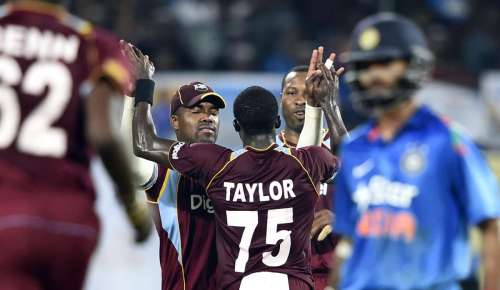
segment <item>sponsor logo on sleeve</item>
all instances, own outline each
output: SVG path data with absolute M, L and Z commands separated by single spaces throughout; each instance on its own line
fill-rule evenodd
M 178 154 L 180 150 L 185 144 L 184 142 L 180 142 L 176 144 L 175 144 L 173 149 L 172 152 L 171 157 L 176 160 L 180 158 L 179 157 Z

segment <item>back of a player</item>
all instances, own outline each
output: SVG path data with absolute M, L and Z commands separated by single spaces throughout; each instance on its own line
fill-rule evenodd
M 294 290 L 314 288 L 310 266 L 310 232 L 314 214 L 314 208 L 318 195 L 319 183 L 328 170 L 315 168 L 321 166 L 319 161 L 317 166 L 314 161 L 322 154 L 329 154 L 327 150 L 319 147 L 297 150 L 274 146 L 264 151 L 255 150 L 250 147 L 240 151 L 234 152 L 230 160 L 208 186 L 208 193 L 215 205 L 217 224 L 217 248 L 220 261 L 222 279 L 219 284 L 220 289 L 289 289 Z
M 106 75 L 110 75 L 110 80 L 124 83 L 128 75 L 122 71 L 125 67 L 108 55 L 119 51 L 118 41 L 96 30 L 88 23 L 70 15 L 61 7 L 40 1 L 24 1 L 0 7 L 0 197 L 2 201 L 0 208 L 0 285 L 0 289 L 77 289 L 83 282 L 87 262 L 97 242 L 98 222 L 93 209 L 94 194 L 89 172 L 90 150 L 85 140 L 85 114 L 84 99 L 96 78 Z M 41 273 L 38 278 L 32 273 Z M 75 251 L 80 254 L 71 256 Z

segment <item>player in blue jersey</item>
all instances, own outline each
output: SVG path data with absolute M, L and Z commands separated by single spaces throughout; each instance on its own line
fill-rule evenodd
M 417 26 L 407 19 L 393 14 L 384 13 L 370 17 L 360 22 L 354 31 L 348 61 L 350 68 L 346 76 L 353 90 L 352 98 L 357 108 L 370 115 L 374 119 L 356 130 L 341 146 L 342 167 L 338 175 L 334 202 L 336 215 L 333 229 L 343 237 L 338 247 L 337 262 L 346 259 L 339 274 L 332 274 L 332 286 L 347 290 L 370 289 L 459 289 L 460 281 L 470 276 L 474 269 L 468 234 L 470 228 L 477 225 L 482 235 L 483 290 L 500 290 L 500 248 L 498 219 L 500 215 L 500 198 L 498 184 L 480 152 L 473 142 L 454 125 L 440 118 L 426 107 L 418 105 L 413 97 L 416 91 L 429 72 L 433 58 L 423 34 Z

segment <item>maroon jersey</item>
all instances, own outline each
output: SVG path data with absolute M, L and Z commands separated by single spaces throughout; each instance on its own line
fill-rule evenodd
M 332 265 L 332 255 L 335 247 L 339 239 L 338 235 L 331 233 L 322 241 L 318 241 L 315 236 L 311 241 L 312 256 L 311 259 L 311 265 L 313 276 L 316 282 L 320 280 L 327 280 L 326 277 L 329 273 Z M 317 211 L 326 209 L 332 211 L 333 211 L 333 207 L 332 203 L 333 199 L 333 193 L 334 189 L 332 184 L 321 184 L 319 198 L 314 211 Z M 283 130 L 277 137 L 277 143 L 282 146 L 289 148 L 296 148 L 296 144 L 286 139 Z M 325 137 L 323 144 L 324 148 L 329 148 L 329 140 L 328 133 Z M 315 289 L 319 289 L 323 290 L 324 286 L 320 283 L 315 283 Z
M 337 159 L 322 147 L 307 147 L 296 150 L 282 147 L 274 144 L 266 150 L 257 150 L 249 147 L 236 152 L 214 144 L 191 144 L 177 143 L 172 148 L 170 155 L 171 165 L 178 171 L 197 180 L 203 185 L 214 204 L 220 277 L 218 281 L 218 289 L 245 289 L 259 286 L 263 289 L 269 289 L 265 282 L 276 277 L 273 273 L 299 279 L 311 287 L 313 283 L 310 266 L 310 233 L 320 182 L 330 180 L 337 171 Z
M 0 7 L 0 179 L 0 183 L 9 183 L 15 186 L 25 185 L 31 187 L 42 185 L 51 185 L 61 189 L 65 188 L 74 189 L 93 195 L 89 174 L 89 148 L 84 139 L 84 96 L 88 94 L 97 80 L 102 77 L 108 78 L 119 90 L 124 90 L 129 81 L 128 65 L 120 50 L 119 44 L 114 37 L 69 14 L 63 8 L 34 1 L 27 4 L 13 4 Z
M 160 216 L 160 223 L 156 225 L 160 239 L 160 262 L 162 270 L 162 290 L 215 290 L 215 283 L 217 263 L 215 236 L 214 208 L 203 187 L 190 178 L 181 175 L 177 172 L 159 167 L 158 176 L 154 184 L 146 191 L 148 200 L 157 205 Z

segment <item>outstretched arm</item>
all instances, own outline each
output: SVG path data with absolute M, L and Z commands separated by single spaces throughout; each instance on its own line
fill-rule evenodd
M 135 111 L 133 117 L 132 127 L 133 147 L 134 154 L 138 157 L 153 161 L 168 168 L 172 168 L 168 157 L 171 147 L 177 141 L 161 138 L 157 135 L 151 113 L 151 107 L 153 99 L 154 87 L 154 82 L 152 79 L 154 72 L 154 64 L 142 52 L 131 44 L 121 41 L 122 49 L 134 67 L 136 72 L 137 78 L 135 90 Z
M 151 225 L 145 205 L 141 201 L 137 199 L 131 177 L 131 167 L 127 159 L 120 141 L 113 129 L 110 122 L 110 112 L 111 98 L 115 95 L 119 93 L 105 81 L 101 80 L 87 98 L 86 103 L 87 138 L 99 154 L 105 167 L 110 175 L 116 186 L 119 199 L 124 207 L 128 218 L 135 230 L 136 240 L 140 242 L 146 240 L 150 233 Z
M 336 100 L 338 96 L 339 86 L 339 81 L 338 77 L 343 71 L 343 67 L 336 71 L 333 65 L 330 69 L 326 67 L 322 60 L 322 56 L 317 58 L 317 68 L 306 80 L 306 87 L 307 93 L 314 102 L 322 108 L 327 124 L 328 128 L 331 134 L 330 143 L 330 149 L 333 154 L 343 135 L 347 133 L 345 126 L 340 116 L 338 107 Z M 334 54 L 329 57 L 334 58 Z
M 135 111 L 133 119 L 133 144 L 134 154 L 139 157 L 150 160 L 167 167 L 172 169 L 172 167 L 169 161 L 169 153 L 172 145 L 178 141 L 167 139 L 163 139 L 157 136 L 151 113 L 151 104 L 145 101 L 136 101 Z M 137 95 L 136 98 L 144 98 Z
M 298 140 L 297 147 L 298 148 L 315 145 L 316 146 L 320 146 L 323 141 L 322 134 L 323 128 L 323 113 L 320 107 L 315 101 L 310 94 L 306 94 L 306 101 L 305 116 L 304 125 Z M 317 66 L 317 61 L 319 50 L 323 51 L 323 47 L 319 47 L 318 49 L 314 49 L 311 56 L 307 77 L 309 77 L 316 70 Z
M 156 164 L 148 160 L 135 156 L 133 152 L 133 145 L 132 122 L 135 109 L 134 106 L 134 98 L 125 95 L 125 98 L 121 124 L 121 133 L 124 140 L 125 148 L 126 153 L 132 165 L 133 182 L 136 187 L 140 187 L 146 190 L 152 182 L 154 182 L 157 172 L 157 168 Z

